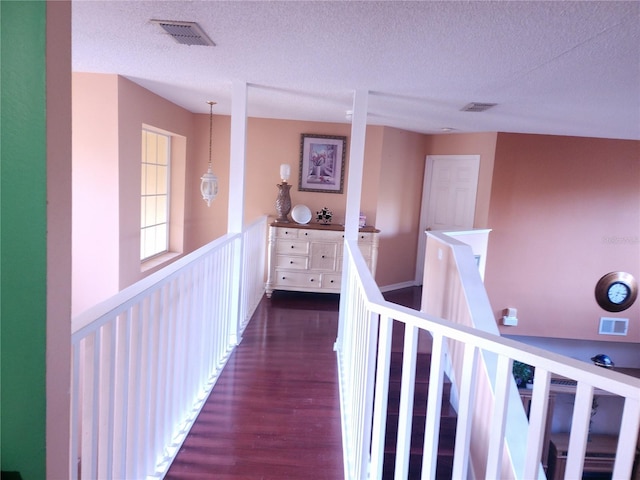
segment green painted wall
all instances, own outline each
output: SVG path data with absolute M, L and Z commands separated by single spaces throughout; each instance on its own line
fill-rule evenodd
M 46 144 L 45 89 L 46 3 L 42 1 L 15 2 L 1 0 L 0 5 L 0 127 L 1 131 L 0 158 L 0 373 L 1 467 L 3 471 L 19 471 L 25 480 L 39 480 L 46 478 L 45 447 L 46 394 L 45 387 L 46 290 Z

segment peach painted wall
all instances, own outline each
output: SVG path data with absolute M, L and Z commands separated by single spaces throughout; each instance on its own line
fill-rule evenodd
M 227 229 L 230 117 L 214 114 L 212 156 L 214 173 L 219 177 L 219 193 L 210 208 L 201 200 L 199 190 L 200 177 L 207 169 L 209 140 L 209 115 L 193 114 L 161 98 L 132 82 L 116 75 L 76 74 L 74 80 L 74 132 L 78 145 L 74 147 L 74 162 L 98 162 L 82 173 L 86 176 L 74 192 L 74 209 L 79 209 L 79 222 L 74 222 L 74 231 L 85 236 L 74 243 L 74 297 L 83 300 L 74 302 L 74 313 L 78 313 L 154 271 L 141 272 L 139 260 L 139 182 L 140 129 L 144 123 L 185 137 L 187 150 L 183 196 L 184 206 L 184 253 L 190 252 L 225 234 Z M 496 134 L 446 135 L 431 137 L 386 127 L 368 126 L 366 139 L 361 210 L 367 217 L 367 223 L 381 229 L 380 250 L 376 279 L 383 288 L 412 283 L 414 277 L 422 183 L 426 154 L 481 154 L 481 182 L 477 212 L 477 226 L 485 226 Z M 250 118 L 247 123 L 247 143 L 245 191 L 245 224 L 264 214 L 274 217 L 280 163 L 291 164 L 292 204 L 305 204 L 314 212 L 326 206 L 334 212 L 334 223 L 344 223 L 351 125 Z M 298 191 L 301 133 L 347 136 L 347 159 L 344 194 L 336 194 Z M 96 105 L 95 99 L 108 99 L 108 105 Z M 99 196 L 92 195 L 96 190 L 105 189 Z
M 119 292 L 119 247 L 120 233 L 118 213 L 119 199 L 118 133 L 118 76 L 87 73 L 73 73 L 72 78 L 72 194 L 73 198 L 72 211 L 73 224 L 72 231 L 73 250 L 72 261 L 72 311 L 74 315 Z
M 618 342 L 640 342 L 640 301 L 622 313 L 607 313 L 598 306 L 594 298 L 594 288 L 598 279 L 608 272 L 620 270 L 629 272 L 640 280 L 640 142 L 602 139 L 515 134 L 498 134 L 489 219 L 490 235 L 485 283 L 496 317 L 500 318 L 502 308 L 513 307 L 518 309 L 519 324 L 515 327 L 499 327 L 503 334 L 545 337 L 572 338 Z M 599 318 L 603 316 L 630 319 L 627 337 L 598 335 Z
M 366 224 L 375 226 L 379 228 L 378 211 L 378 199 L 380 192 L 380 182 L 383 157 L 383 148 L 385 137 L 385 127 L 375 126 L 368 126 L 366 132 L 366 136 L 363 171 L 363 180 L 361 196 L 361 211 L 366 217 Z M 378 265 L 376 274 L 381 273 Z
M 152 272 L 142 272 L 139 256 L 140 176 L 141 128 L 146 124 L 193 140 L 193 114 L 158 96 L 120 76 L 107 74 L 72 73 L 73 131 L 73 315 L 78 314 Z M 193 203 L 192 196 L 185 196 L 184 187 L 171 185 L 173 197 L 182 197 L 185 204 L 185 224 L 190 225 L 193 219 L 189 214 L 189 202 Z M 190 142 L 186 141 L 186 156 L 190 155 Z M 199 174 L 194 187 L 199 190 Z
M 291 164 L 291 197 L 293 205 L 305 204 L 314 212 L 326 206 L 334 213 L 334 223 L 345 223 L 350 124 L 340 124 L 249 118 L 247 126 L 247 147 L 244 222 L 248 223 L 261 215 L 276 216 L 275 205 L 280 163 Z M 381 127 L 368 126 L 366 137 L 361 210 L 367 217 L 367 223 L 381 229 L 380 251 L 404 252 L 385 261 L 380 254 L 376 278 L 381 286 L 410 281 L 414 273 L 422 179 L 424 164 L 424 135 Z M 347 136 L 347 162 L 344 182 L 345 188 L 342 194 L 299 191 L 300 136 L 304 133 Z M 230 121 L 228 117 L 214 116 L 214 170 L 220 180 L 220 201 L 215 200 L 208 212 L 206 207 L 193 209 L 195 217 L 189 230 L 194 242 L 190 244 L 191 249 L 203 245 L 226 232 L 227 185 L 229 156 L 228 143 Z M 196 161 L 203 172 L 206 167 L 205 157 L 208 146 L 202 139 L 208 128 L 208 116 L 196 115 L 196 138 L 200 140 L 194 148 Z M 205 222 L 207 216 L 215 217 L 215 222 Z
M 246 221 L 265 214 L 276 217 L 275 204 L 277 193 L 276 185 L 280 183 L 279 172 L 279 164 L 286 163 L 291 164 L 291 177 L 289 183 L 293 184 L 290 192 L 292 205 L 301 204 L 307 205 L 313 214 L 325 206 L 334 213 L 333 223 L 343 224 L 345 219 L 346 191 L 348 173 L 345 169 L 344 188 L 342 193 L 299 192 L 300 135 L 304 133 L 312 134 L 347 136 L 346 167 L 348 169 L 348 155 L 350 143 L 350 124 L 338 124 L 250 118 L 248 122 L 247 136 Z
M 247 122 L 247 137 L 245 179 L 245 203 L 244 224 L 248 223 L 263 215 L 276 218 L 275 203 L 277 192 L 276 184 L 280 183 L 279 170 L 283 162 L 291 165 L 290 192 L 292 205 L 305 204 L 314 212 L 325 206 L 334 212 L 334 223 L 343 223 L 346 203 L 347 174 L 344 181 L 345 191 L 341 195 L 299 191 L 300 134 L 305 133 L 346 136 L 349 147 L 350 125 L 255 118 L 249 118 Z M 195 200 L 189 231 L 191 249 L 201 246 L 226 233 L 229 189 L 228 181 L 230 154 L 229 148 L 230 126 L 230 117 L 214 115 L 213 169 L 219 180 L 220 189 L 218 197 L 208 209 L 202 200 Z M 208 115 L 195 115 L 195 130 L 194 163 L 197 169 L 191 176 L 198 179 L 206 171 L 208 155 L 208 134 L 209 122 Z
M 154 271 L 141 272 L 140 255 L 140 195 L 141 173 L 140 163 L 141 147 L 141 129 L 145 124 L 186 138 L 186 156 L 187 162 L 186 177 L 196 183 L 199 193 L 199 177 L 206 169 L 197 175 L 193 174 L 188 167 L 191 156 L 191 139 L 196 138 L 193 130 L 194 114 L 156 95 L 123 77 L 118 77 L 118 124 L 119 186 L 120 248 L 119 263 L 120 267 L 119 284 L 120 289 L 132 284 Z M 171 182 L 172 201 L 185 202 L 185 223 L 189 222 L 190 195 L 185 197 L 185 186 Z M 177 174 L 174 163 L 172 167 L 172 176 Z M 192 188 L 190 193 L 196 194 Z
M 218 194 L 209 207 L 202 199 L 200 192 L 200 177 L 207 171 L 209 156 L 209 115 L 193 114 L 193 124 L 192 137 L 187 140 L 191 147 L 191 154 L 188 159 L 185 179 L 187 214 L 185 221 L 185 252 L 193 251 L 200 247 L 225 234 L 227 230 L 229 187 L 230 135 L 230 116 L 215 115 L 215 105 L 214 110 L 212 129 L 212 170 L 218 178 L 219 190 Z
M 371 194 L 377 195 L 376 227 L 381 230 L 376 280 L 381 287 L 405 284 L 413 280 L 415 271 L 423 180 L 425 164 L 425 135 L 386 127 L 383 129 L 382 156 L 379 179 L 376 189 L 371 189 L 367 184 L 366 177 L 364 185 Z
M 366 134 L 365 155 L 361 201 L 361 210 L 367 217 L 367 224 L 377 226 L 381 233 L 376 279 L 381 286 L 410 281 L 414 273 L 422 179 L 424 164 L 424 135 L 384 127 L 368 126 Z M 249 118 L 248 122 L 246 184 L 246 204 L 245 221 L 249 221 L 261 215 L 275 216 L 276 185 L 279 181 L 279 165 L 286 162 L 291 165 L 292 205 L 305 204 L 314 212 L 325 206 L 334 212 L 334 223 L 345 223 L 346 187 L 348 180 L 348 150 L 344 194 L 335 194 L 299 191 L 300 134 L 305 133 L 347 136 L 349 147 L 350 125 Z M 394 253 L 383 260 L 383 251 Z
M 453 134 L 433 135 L 427 137 L 427 155 L 480 155 L 480 166 L 475 216 L 474 228 L 490 228 L 488 221 L 494 159 L 496 148 L 497 132 L 488 133 Z

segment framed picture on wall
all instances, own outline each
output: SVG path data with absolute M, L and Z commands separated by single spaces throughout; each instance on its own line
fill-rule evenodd
M 336 193 L 343 193 L 343 184 L 345 167 L 346 137 L 310 134 L 301 134 L 301 146 L 299 176 L 299 191 L 306 191 Z

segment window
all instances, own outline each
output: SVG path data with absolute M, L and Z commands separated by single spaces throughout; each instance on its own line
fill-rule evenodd
M 141 228 L 140 257 L 142 261 L 146 260 L 169 251 L 170 172 L 171 142 L 170 136 L 149 130 L 143 128 L 142 135 L 141 194 Z

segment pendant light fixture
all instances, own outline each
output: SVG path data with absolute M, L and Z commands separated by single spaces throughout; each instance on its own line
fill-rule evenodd
M 212 170 L 212 133 L 213 105 L 217 103 L 212 101 L 206 101 L 210 105 L 209 138 L 209 157 L 208 170 L 201 178 L 201 184 L 200 188 L 203 199 L 207 202 L 207 206 L 210 206 L 212 201 L 217 196 L 218 190 L 218 181 L 217 177 Z

